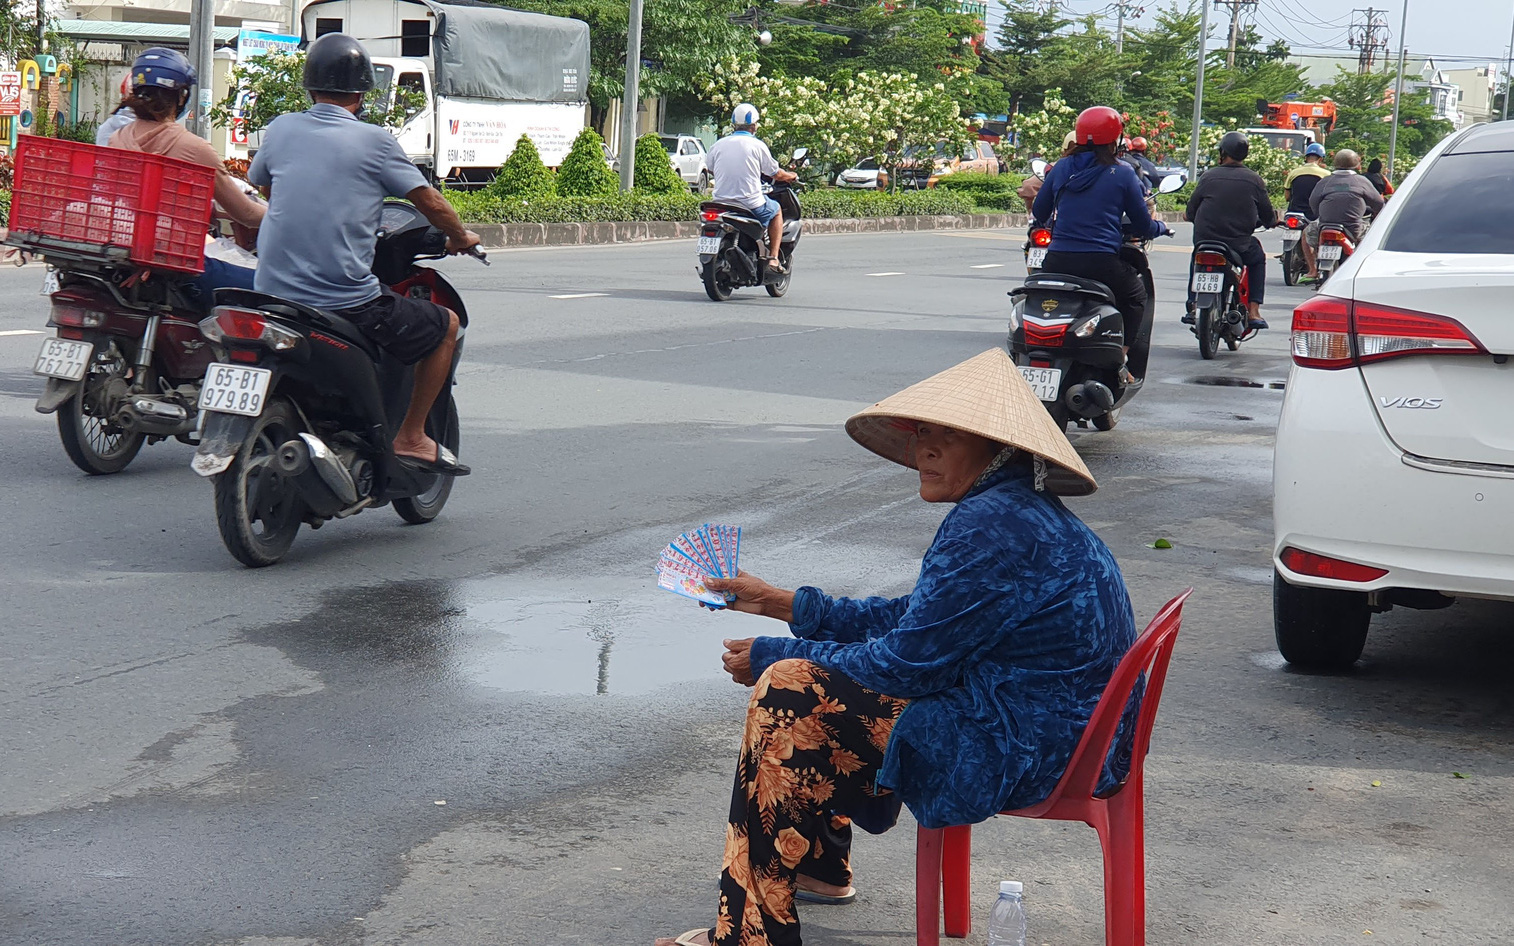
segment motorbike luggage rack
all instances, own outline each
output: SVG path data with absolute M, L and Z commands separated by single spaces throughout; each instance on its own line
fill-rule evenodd
M 93 266 L 116 267 L 130 265 L 129 248 L 118 245 L 66 240 L 60 238 L 44 236 L 34 232 L 10 230 L 3 243 L 43 257 L 50 262 L 65 262 Z

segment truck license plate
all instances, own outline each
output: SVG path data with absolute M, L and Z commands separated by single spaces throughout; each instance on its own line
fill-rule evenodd
M 1022 366 L 1018 369 L 1040 401 L 1053 402 L 1058 400 L 1060 383 L 1062 375 L 1062 369 L 1030 367 Z
M 1218 294 L 1223 290 L 1224 272 L 1195 272 L 1193 280 L 1192 289 L 1193 293 L 1208 294 Z
M 1038 269 L 1043 267 L 1047 252 L 1047 248 L 1031 248 L 1026 251 L 1026 262 L 1027 268 L 1034 268 Z
M 213 363 L 207 368 L 198 405 L 202 410 L 248 416 L 258 416 L 263 408 L 272 373 L 269 369 L 236 366 L 220 363 Z
M 722 241 L 721 237 L 701 236 L 698 241 L 698 255 L 714 255 L 719 253 Z
M 84 377 L 94 346 L 89 342 L 50 338 L 44 341 L 33 368 L 35 374 L 72 381 L 78 381 Z
M 1319 260 L 1337 261 L 1342 258 L 1342 246 L 1330 244 L 1326 244 L 1319 247 L 1318 256 Z

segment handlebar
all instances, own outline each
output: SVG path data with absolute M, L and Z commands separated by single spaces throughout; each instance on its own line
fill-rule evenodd
M 467 255 L 471 256 L 487 266 L 492 265 L 487 258 L 487 254 L 479 248 L 476 244 L 464 251 Z

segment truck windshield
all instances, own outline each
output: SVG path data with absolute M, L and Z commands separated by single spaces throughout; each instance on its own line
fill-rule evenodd
M 391 65 L 375 63 L 372 67 L 375 81 L 375 88 L 387 102 L 392 89 L 395 72 Z

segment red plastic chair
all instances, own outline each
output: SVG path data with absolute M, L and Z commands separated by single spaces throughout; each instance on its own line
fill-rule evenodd
M 1062 778 L 1049 798 L 1034 807 L 1000 813 L 1008 816 L 1085 822 L 1097 830 L 1104 856 L 1106 946 L 1145 946 L 1144 819 L 1143 765 L 1185 602 L 1192 593 L 1191 588 L 1166 604 L 1121 660 L 1099 702 Z M 943 912 L 946 936 L 965 939 L 971 929 L 970 866 L 971 825 L 936 829 L 919 828 L 917 839 L 917 946 L 939 946 L 938 922 Z M 1147 679 L 1134 739 L 1130 773 L 1112 795 L 1098 797 L 1095 792 L 1124 708 L 1143 672 Z

